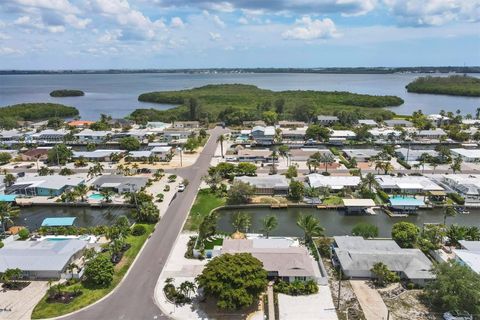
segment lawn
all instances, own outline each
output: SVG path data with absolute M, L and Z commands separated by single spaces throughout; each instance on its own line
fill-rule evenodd
M 112 283 L 108 288 L 92 288 L 84 286 L 82 283 L 77 283 L 66 288 L 66 290 L 71 291 L 76 287 L 81 289 L 82 294 L 70 303 L 69 304 L 57 303 L 46 303 L 46 296 L 39 302 L 33 311 L 32 315 L 32 319 L 42 319 L 46 318 L 57 317 L 80 309 L 91 304 L 105 296 L 115 288 L 121 280 L 133 262 L 135 258 L 150 234 L 154 231 L 155 225 L 153 224 L 145 224 L 147 231 L 144 235 L 136 237 L 131 235 L 127 237 L 127 241 L 131 246 L 125 253 L 121 261 L 116 265 Z
M 204 246 L 205 250 L 209 250 L 214 248 L 214 246 L 221 246 L 223 243 L 223 238 L 214 238 L 210 240 L 205 240 L 204 242 Z
M 198 193 L 194 204 L 191 209 L 183 230 L 197 231 L 200 224 L 203 220 L 204 217 L 208 214 L 214 209 L 225 204 L 227 199 L 219 197 L 215 194 L 210 192 L 210 189 L 201 189 Z
M 342 198 L 337 196 L 329 196 L 329 197 L 323 200 L 322 204 L 327 205 L 342 205 L 343 203 Z

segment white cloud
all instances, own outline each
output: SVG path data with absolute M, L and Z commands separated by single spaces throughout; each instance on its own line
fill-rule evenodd
M 73 27 L 77 29 L 85 29 L 87 25 L 91 23 L 92 20 L 88 18 L 86 19 L 82 19 L 72 14 L 70 14 L 65 16 L 65 22 L 66 22 Z
M 393 14 L 398 17 L 400 24 L 406 25 L 423 26 L 439 26 L 454 21 L 464 21 L 471 22 L 480 21 L 480 0 L 384 0 L 384 2 Z
M 334 22 L 330 19 L 326 18 L 322 20 L 318 19 L 312 20 L 312 18 L 308 16 L 305 16 L 300 19 L 297 19 L 295 23 L 297 26 L 282 33 L 282 37 L 285 39 L 302 40 L 310 40 L 319 39 L 330 38 L 334 37 L 338 35 Z
M 246 17 L 240 17 L 238 20 L 239 23 L 244 25 L 249 24 L 249 22 Z
M 216 41 L 221 40 L 221 35 L 219 33 L 209 32 L 210 39 L 213 41 Z
M 0 55 L 20 54 L 21 54 L 25 53 L 21 50 L 9 47 L 0 47 Z
M 12 38 L 8 35 L 3 33 L 0 33 L 0 40 L 7 40 Z
M 236 9 L 235 8 L 230 2 L 210 2 L 212 3 L 207 3 L 206 7 L 214 11 L 228 12 L 232 12 Z
M 66 13 L 78 14 L 80 10 L 77 7 L 73 5 L 67 0 L 7 0 L 5 1 L 10 2 L 18 6 L 25 7 L 51 10 Z
M 225 28 L 226 25 L 224 21 L 222 21 L 218 15 L 213 15 L 212 18 L 213 21 L 218 27 Z
M 65 27 L 62 25 L 45 25 L 40 19 L 36 18 L 32 18 L 29 16 L 22 16 L 14 20 L 13 24 L 23 28 L 30 29 L 34 29 L 43 30 L 47 31 L 51 33 L 60 33 L 65 32 Z
M 175 17 L 171 18 L 170 26 L 173 28 L 183 28 L 185 26 L 184 23 L 180 17 Z
M 122 31 L 120 29 L 117 29 L 113 30 L 109 30 L 105 31 L 105 33 L 97 39 L 98 42 L 103 43 L 112 43 L 117 41 L 122 35 Z

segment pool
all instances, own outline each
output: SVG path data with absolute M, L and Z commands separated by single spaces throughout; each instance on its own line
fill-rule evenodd
M 88 196 L 89 199 L 94 200 L 103 200 L 104 198 L 104 196 L 103 195 L 98 193 L 93 193 L 95 194 L 90 194 L 92 195 Z
M 44 239 L 47 241 L 63 241 L 67 240 L 78 239 L 77 237 L 48 237 Z

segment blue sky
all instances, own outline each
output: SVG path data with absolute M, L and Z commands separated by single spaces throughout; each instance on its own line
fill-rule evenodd
M 0 69 L 171 68 L 238 67 L 412 66 L 426 65 L 480 65 L 480 0 L 240 0 L 220 1 L 198 0 L 0 0 Z

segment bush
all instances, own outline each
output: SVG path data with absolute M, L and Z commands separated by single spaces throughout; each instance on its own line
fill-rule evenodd
M 114 266 L 108 257 L 104 254 L 100 254 L 91 260 L 86 263 L 84 275 L 87 282 L 93 285 L 101 287 L 108 287 L 111 283 L 113 279 L 114 270 Z
M 4 244 L 1 240 L 0 242 L 0 248 L 3 248 L 4 246 Z
M 323 176 L 330 176 L 331 175 L 330 172 L 325 172 L 325 171 L 321 173 Z
M 317 283 L 312 280 L 310 280 L 303 282 L 297 280 L 291 283 L 280 280 L 275 283 L 274 289 L 277 293 L 281 293 L 294 296 L 303 295 L 307 295 L 314 294 L 318 292 L 318 287 Z
M 465 199 L 457 193 L 449 193 L 448 196 L 451 200 L 460 205 L 464 205 L 465 203 Z
M 388 194 L 381 190 L 377 190 L 377 192 L 378 196 L 383 200 L 381 201 L 387 202 L 389 201 L 389 197 Z
M 21 229 L 18 233 L 19 238 L 22 240 L 26 240 L 29 236 L 30 234 L 28 229 L 26 228 L 22 228 L 24 229 Z
M 146 228 L 145 226 L 140 224 L 137 224 L 133 227 L 132 231 L 132 235 L 135 236 L 140 236 L 145 234 L 146 232 Z
M 168 178 L 168 182 L 175 182 L 177 177 L 177 175 L 171 174 L 173 175 L 169 175 Z
M 402 159 L 397 159 L 397 162 L 403 166 L 403 167 L 407 169 L 411 169 L 411 167 L 407 162 Z
M 164 190 L 166 192 L 170 191 L 170 186 L 169 185 L 165 185 Z
M 378 236 L 379 232 L 379 231 L 378 227 L 372 224 L 367 223 L 363 222 L 360 222 L 355 225 L 352 230 L 352 235 L 357 236 L 361 236 L 365 238 L 374 238 Z

